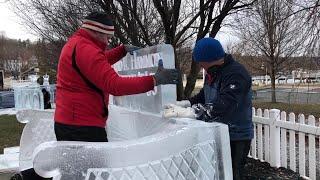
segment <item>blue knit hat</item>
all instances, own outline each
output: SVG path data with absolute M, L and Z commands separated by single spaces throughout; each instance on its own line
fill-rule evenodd
M 224 49 L 223 48 L 219 41 L 213 38 L 209 37 L 210 38 L 204 38 L 198 41 L 195 46 L 193 50 L 193 57 L 195 62 L 211 62 L 216 61 L 224 57 L 225 55 Z

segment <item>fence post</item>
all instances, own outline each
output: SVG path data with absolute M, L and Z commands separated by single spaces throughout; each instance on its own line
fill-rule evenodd
M 280 156 L 280 127 L 277 127 L 276 125 L 276 121 L 280 121 L 280 110 L 276 109 L 271 109 L 270 112 L 270 118 L 273 122 L 270 126 L 270 165 L 273 167 L 280 167 L 281 163 Z

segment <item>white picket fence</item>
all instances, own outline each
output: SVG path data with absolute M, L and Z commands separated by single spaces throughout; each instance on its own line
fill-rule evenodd
M 306 120 L 303 114 L 297 116 L 293 113 L 288 114 L 285 112 L 280 112 L 278 109 L 264 110 L 252 108 L 252 112 L 253 114 L 254 130 L 255 135 L 251 145 L 251 151 L 249 155 L 253 158 L 263 161 L 269 162 L 272 167 L 281 167 L 288 168 L 298 173 L 303 177 L 308 178 L 313 180 L 320 179 L 320 168 L 319 164 L 320 160 L 320 153 L 319 149 L 320 139 L 320 127 L 315 125 L 315 117 L 311 115 Z

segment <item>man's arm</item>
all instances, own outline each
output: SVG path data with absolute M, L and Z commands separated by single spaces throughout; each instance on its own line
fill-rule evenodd
M 210 122 L 215 120 L 219 121 L 219 117 L 223 117 L 224 116 L 228 113 L 234 111 L 237 107 L 242 105 L 243 99 L 246 97 L 244 97 L 249 90 L 250 86 L 249 82 L 241 74 L 232 74 L 223 80 L 221 86 L 219 99 L 218 101 L 211 104 L 207 104 L 205 105 L 206 111 L 208 115 L 208 119 L 206 119 Z M 222 123 L 226 123 L 228 122 L 224 122 Z
M 123 45 L 121 45 L 117 47 L 109 50 L 105 51 L 105 54 L 107 58 L 107 60 L 111 66 L 117 62 L 125 56 L 127 52 L 126 53 L 125 46 Z
M 116 96 L 127 95 L 142 93 L 152 90 L 154 87 L 154 79 L 152 76 L 132 77 L 125 77 L 119 76 L 111 66 L 109 62 L 105 60 L 106 57 L 101 50 L 93 48 L 89 45 L 83 43 L 83 44 L 76 46 L 76 62 L 79 69 L 84 76 L 92 83 L 100 89 L 105 92 Z

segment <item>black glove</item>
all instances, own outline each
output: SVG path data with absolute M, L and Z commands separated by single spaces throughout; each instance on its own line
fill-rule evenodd
M 131 54 L 132 56 L 133 52 L 134 51 L 141 49 L 141 47 L 139 47 L 132 45 L 126 44 L 124 45 L 126 52 L 127 52 Z
M 216 117 L 212 116 L 212 114 L 214 110 L 214 108 L 212 104 L 211 103 L 205 104 L 204 105 L 199 103 L 200 104 L 195 104 L 191 107 L 194 109 L 196 117 L 196 119 L 201 120 L 206 122 L 219 121 L 219 117 Z
M 179 81 L 180 73 L 175 69 L 164 69 L 162 60 L 160 59 L 158 63 L 158 69 L 154 76 L 154 77 L 156 81 L 156 85 L 173 84 L 177 84 Z

